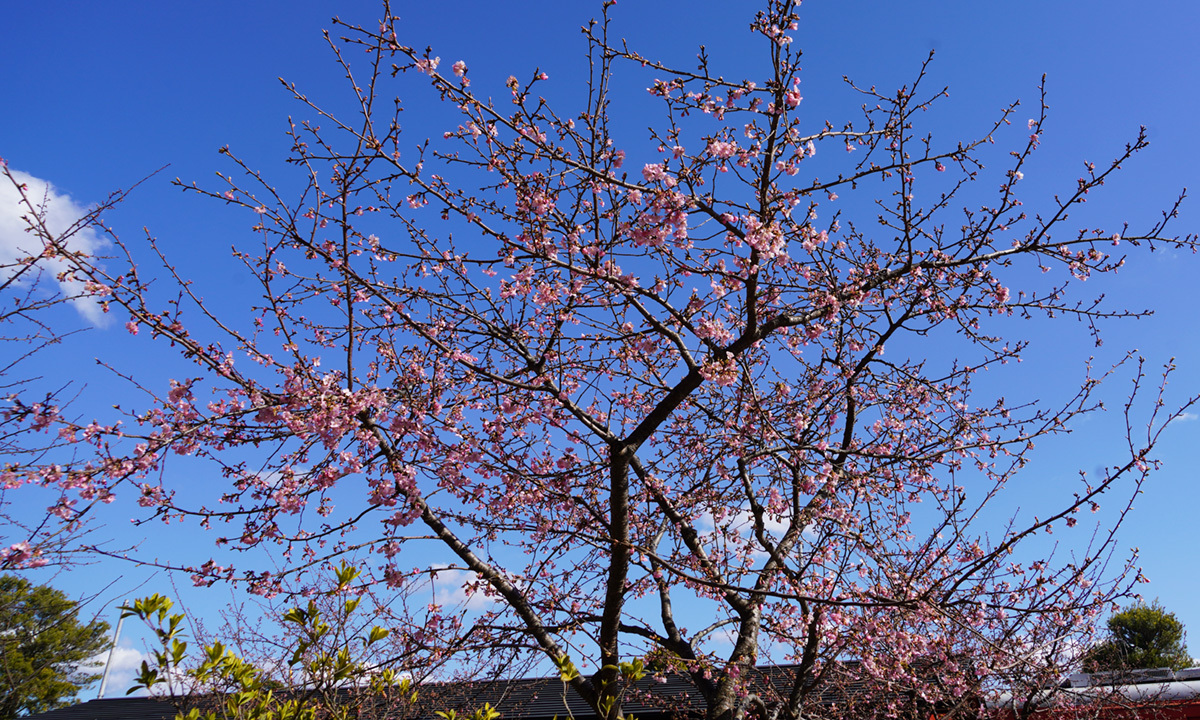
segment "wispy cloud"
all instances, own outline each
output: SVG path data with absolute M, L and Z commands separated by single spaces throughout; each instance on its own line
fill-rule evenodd
M 1200 418 L 1200 414 L 1188 412 L 1181 413 L 1171 421 L 1173 423 L 1194 421 Z
M 9 172 L 17 183 L 24 186 L 23 192 L 7 178 L 0 176 L 0 267 L 5 277 L 11 277 L 20 259 L 41 255 L 43 240 L 29 229 L 33 219 L 53 236 L 64 239 L 69 250 L 95 256 L 107 244 L 101 234 L 85 221 L 91 210 L 59 190 L 50 182 L 10 168 Z M 54 278 L 64 296 L 76 298 L 72 302 L 79 314 L 94 325 L 104 325 L 106 319 L 95 299 L 80 296 L 83 290 L 82 284 L 74 280 L 56 278 L 65 267 L 62 260 L 44 258 L 41 262 L 45 276 Z

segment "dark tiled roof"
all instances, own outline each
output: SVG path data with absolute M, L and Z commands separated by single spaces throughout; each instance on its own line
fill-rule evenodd
M 421 685 L 418 700 L 409 717 L 418 720 L 437 720 L 436 711 L 455 710 L 461 718 L 488 702 L 500 712 L 503 720 L 550 720 L 555 717 L 583 719 L 596 717 L 591 708 L 557 677 Z M 671 718 L 703 717 L 705 709 L 703 696 L 690 677 L 682 674 L 670 674 L 659 678 L 650 676 L 627 688 L 622 704 L 623 710 L 641 720 L 667 720 Z M 769 705 L 789 696 L 796 669 L 794 665 L 761 666 L 750 671 L 748 691 L 759 694 Z M 808 700 L 813 705 L 826 706 L 845 703 L 851 699 L 865 697 L 868 685 L 852 680 L 851 673 L 843 671 L 836 688 L 818 692 Z
M 555 717 L 591 718 L 595 716 L 591 708 L 557 677 L 423 685 L 419 689 L 417 705 L 411 715 L 419 720 L 436 719 L 435 712 L 453 709 L 460 715 L 468 714 L 488 703 L 500 712 L 504 720 L 549 720 Z M 627 714 L 631 713 L 640 718 L 662 717 L 686 713 L 690 710 L 701 710 L 702 704 L 695 687 L 679 675 L 662 684 L 648 679 L 640 682 L 628 692 L 622 706 Z
M 171 703 L 156 698 L 135 697 L 94 700 L 30 716 L 24 720 L 168 720 L 175 717 L 177 710 Z
M 419 687 L 416 704 L 381 709 L 377 716 L 400 720 L 439 720 L 436 711 L 456 711 L 459 717 L 468 716 L 486 702 L 501 713 L 502 720 L 551 720 L 556 717 L 583 720 L 596 717 L 589 706 L 556 677 L 424 684 Z M 674 674 L 659 678 L 648 677 L 627 689 L 622 706 L 627 715 L 632 714 L 640 720 L 668 720 L 703 717 L 704 703 L 701 694 L 688 676 Z M 96 700 L 34 716 L 27 720 L 171 720 L 177 711 L 170 698 L 122 698 Z M 759 694 L 769 705 L 789 695 L 796 666 L 767 666 L 753 669 L 749 690 Z M 837 688 L 816 693 L 809 701 L 816 706 L 850 705 L 869 694 L 865 683 L 856 682 L 846 666 L 842 666 L 844 677 L 831 684 Z M 190 699 L 179 697 L 174 702 L 185 703 Z M 889 694 L 902 695 L 902 691 L 892 689 Z

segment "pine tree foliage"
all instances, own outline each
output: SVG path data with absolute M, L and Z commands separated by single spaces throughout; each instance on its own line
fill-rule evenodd
M 45 585 L 34 585 L 25 579 L 12 575 L 0 575 L 0 686 L 7 688 L 0 696 L 0 720 L 6 720 L 22 715 L 42 712 L 66 705 L 80 689 L 98 678 L 86 661 L 108 646 L 108 624 L 102 621 L 83 622 L 79 616 L 79 604 L 60 591 Z
M 1093 650 L 1088 661 L 1091 670 L 1112 671 L 1167 667 L 1174 669 L 1186 668 L 1193 664 L 1187 649 L 1185 629 L 1174 613 L 1168 612 L 1157 600 L 1150 604 L 1138 603 L 1114 614 L 1107 622 L 1109 638 L 1099 644 Z

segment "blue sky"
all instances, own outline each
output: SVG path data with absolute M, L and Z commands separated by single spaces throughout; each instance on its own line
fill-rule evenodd
M 214 172 L 233 170 L 216 151 L 225 144 L 256 167 L 277 171 L 287 151 L 286 119 L 310 117 L 278 83 L 281 76 L 321 103 L 345 101 L 344 81 L 321 37 L 334 9 L 347 21 L 372 24 L 380 9 L 371 2 L 215 2 L 202 3 L 96 2 L 17 3 L 5 8 L 0 81 L 0 154 L 13 168 L 48 182 L 82 206 L 103 200 L 110 192 L 149 178 L 107 217 L 110 226 L 129 241 L 148 230 L 214 296 L 227 280 L 228 247 L 248 226 L 244 218 L 170 186 L 171 178 L 210 183 Z M 1088 207 L 1088 225 L 1149 222 L 1198 176 L 1200 153 L 1194 119 L 1200 114 L 1200 60 L 1194 50 L 1200 5 L 1188 0 L 1050 2 L 808 0 L 800 11 L 804 106 L 815 121 L 853 118 L 858 102 L 841 82 L 842 75 L 884 89 L 910 81 L 928 51 L 937 50 L 928 83 L 951 88 L 930 122 L 943 141 L 981 134 L 1005 105 L 1019 98 L 1032 109 L 1043 72 L 1046 76 L 1051 117 L 1023 188 L 1032 210 L 1072 184 L 1085 160 L 1104 162 L 1146 125 L 1152 144 Z M 566 103 L 582 89 L 585 47 L 577 28 L 600 10 L 597 2 L 484 3 L 466 0 L 450 5 L 396 2 L 411 46 L 431 45 L 445 63 L 462 58 L 471 68 L 475 88 L 502 95 L 504 77 L 545 70 Z M 1200 497 L 1196 476 L 1199 421 L 1171 426 L 1158 454 L 1165 466 L 1149 485 L 1122 533 L 1123 545 L 1138 547 L 1155 596 L 1200 634 L 1200 585 L 1188 549 Z M 1147 254 L 1099 288 L 1114 305 L 1156 309 L 1153 319 L 1109 325 L 1100 359 L 1137 347 L 1155 368 L 1174 357 L 1178 366 L 1169 400 L 1200 392 L 1195 294 L 1196 258 Z M 622 0 L 614 11 L 614 32 L 647 55 L 690 66 L 698 44 L 705 43 L 714 64 L 731 77 L 756 77 L 754 57 L 744 49 L 754 4 L 704 1 L 638 3 Z M 1036 332 L 1025 365 L 1003 377 L 1014 393 L 1048 397 L 1072 387 L 1089 352 L 1084 334 L 1070 328 Z M 1038 449 L 1035 463 L 1015 490 L 1036 497 L 1054 479 L 1103 465 L 1121 424 L 1115 412 L 1074 427 L 1072 436 Z M 106 562 L 68 573 L 36 575 L 79 597 L 105 587 L 94 608 L 142 592 L 185 593 L 194 612 L 208 617 L 229 595 L 188 593 L 127 564 Z M 70 351 L 46 358 L 46 375 L 79 378 L 101 386 L 110 380 L 93 369 L 92 357 L 107 353 L 163 384 L 171 371 L 114 327 L 91 329 Z M 642 117 L 644 83 L 620 96 L 631 110 L 625 122 L 629 145 L 637 145 L 656 116 Z M 202 543 L 204 538 L 145 525 L 129 537 L 167 546 Z M 411 132 L 441 133 L 435 116 L 419 114 L 428 97 L 409 100 Z M 1176 233 L 1200 227 L 1200 203 L 1187 201 Z M 104 530 L 129 543 L 119 507 Z M 1127 386 L 1122 378 L 1107 390 L 1111 407 L 1118 409 Z M 1026 113 L 1020 110 L 1010 142 L 1019 143 Z

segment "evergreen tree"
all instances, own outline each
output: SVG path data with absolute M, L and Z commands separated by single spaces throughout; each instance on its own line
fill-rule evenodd
M 60 591 L 47 586 L 36 586 L 24 579 L 11 575 L 0 575 L 0 687 L 7 688 L 0 696 L 0 720 L 41 712 L 65 705 L 80 689 L 98 678 L 83 663 L 107 647 L 108 624 L 101 621 L 79 622 L 79 605 Z
M 1109 638 L 1095 646 L 1090 653 L 1087 661 L 1088 669 L 1094 671 L 1111 671 L 1166 667 L 1177 669 L 1189 667 L 1192 663 L 1185 641 L 1185 631 L 1182 623 L 1156 601 L 1151 604 L 1138 603 L 1115 614 L 1107 620 Z

